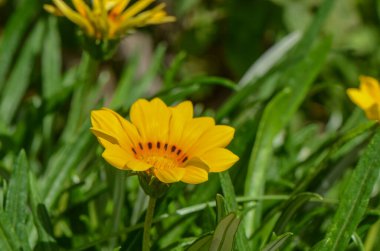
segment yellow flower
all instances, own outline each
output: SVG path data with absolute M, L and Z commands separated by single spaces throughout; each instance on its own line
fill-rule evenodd
M 105 108 L 91 112 L 91 118 L 92 126 L 91 130 L 105 149 L 102 155 L 105 160 L 116 168 L 141 172 L 154 176 L 164 183 L 171 183 L 181 181 L 187 183 L 196 184 L 208 181 L 208 172 L 222 172 L 231 167 L 239 158 L 229 150 L 225 149 L 232 139 L 234 134 L 234 128 L 223 125 L 215 125 L 214 119 L 210 117 L 193 118 L 193 107 L 190 101 L 183 102 L 174 107 L 168 107 L 158 97 L 150 101 L 141 98 L 133 104 L 130 111 L 130 117 L 131 123 L 112 110 Z
M 380 87 L 379 82 L 375 79 L 371 77 L 365 76 L 360 76 L 360 89 L 350 88 L 346 91 L 351 100 L 362 109 L 364 110 L 368 119 L 373 120 L 380 121 Z
M 92 0 L 91 8 L 84 0 L 72 0 L 75 11 L 71 8 L 62 0 L 53 0 L 54 5 L 44 5 L 45 10 L 55 15 L 62 16 L 66 16 L 69 20 L 77 25 L 89 36 L 98 39 L 116 39 L 121 37 L 133 29 L 139 27 L 176 21 L 175 18 L 171 16 L 167 16 L 167 13 L 163 10 L 166 4 L 162 3 L 151 9 L 146 11 L 142 11 L 145 9 L 156 0 L 139 0 L 131 6 L 127 8 L 130 0 Z

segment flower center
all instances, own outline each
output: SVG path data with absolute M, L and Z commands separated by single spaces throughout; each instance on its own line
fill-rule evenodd
M 157 142 L 149 142 L 145 143 L 139 142 L 138 146 L 130 148 L 135 155 L 135 158 L 143 161 L 157 168 L 166 168 L 183 167 L 188 159 L 188 157 L 185 152 L 184 152 L 175 145 L 171 145 L 159 141 Z

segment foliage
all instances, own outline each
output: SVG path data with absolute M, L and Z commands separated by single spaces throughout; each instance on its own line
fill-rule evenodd
M 42 4 L 50 1 L 24 0 L 0 1 L 0 250 L 140 250 L 147 198 L 140 186 L 137 177 L 109 166 L 101 157 L 102 150 L 89 130 L 90 111 L 105 106 L 126 115 L 132 103 L 140 97 L 150 98 L 158 96 L 168 104 L 175 104 L 186 99 L 194 101 L 196 115 L 214 116 L 218 122 L 236 127 L 236 134 L 230 148 L 241 160 L 227 172 L 210 175 L 208 182 L 196 186 L 177 183 L 157 202 L 152 231 L 152 250 L 193 250 L 206 246 L 211 250 L 228 250 L 234 239 L 234 250 L 378 250 L 380 229 L 379 124 L 368 122 L 364 114 L 347 99 L 345 89 L 358 86 L 358 75 L 363 74 L 379 78 L 380 4 L 375 1 L 317 0 L 300 1 L 280 0 L 264 1 L 200 0 L 167 1 L 169 14 L 177 17 L 177 22 L 138 31 L 123 39 L 115 56 L 103 62 L 92 59 L 82 48 L 81 39 L 67 20 L 51 16 L 43 11 Z

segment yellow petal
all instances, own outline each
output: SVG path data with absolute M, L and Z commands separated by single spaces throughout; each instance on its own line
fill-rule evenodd
M 103 144 L 104 140 L 112 144 L 119 144 L 118 140 L 111 135 L 110 135 L 106 132 L 102 130 L 94 128 L 90 128 L 90 129 L 92 132 L 98 139 L 104 147 L 107 147 Z
M 358 89 L 353 88 L 349 88 L 348 90 L 347 88 L 347 94 L 352 101 L 354 103 L 364 110 L 369 108 L 370 107 L 374 104 L 374 101 L 371 96 Z
M 210 117 L 198 117 L 200 118 L 195 118 L 191 120 L 186 123 L 182 136 L 178 144 L 178 145 L 182 146 L 182 150 L 187 153 L 189 149 L 192 148 L 203 134 L 215 125 L 214 119 Z
M 172 22 L 176 21 L 176 18 L 172 16 L 167 16 L 166 12 L 162 11 L 155 14 L 151 17 L 149 19 L 146 24 L 159 24 Z
M 109 145 L 105 150 L 102 155 L 103 158 L 110 164 L 118 169 L 127 170 L 128 168 L 126 165 L 128 161 L 131 161 L 133 157 L 129 154 L 122 148 L 118 145 Z
M 134 171 L 145 171 L 152 167 L 152 165 L 150 165 L 142 161 L 141 161 L 134 159 L 129 161 L 128 160 L 127 167 L 130 169 Z
M 171 113 L 168 107 L 167 107 L 160 99 L 156 98 L 149 102 L 147 100 L 141 99 L 137 101 L 132 105 L 130 113 L 130 117 L 132 122 L 136 127 L 144 142 L 152 141 L 153 143 L 157 141 L 166 141 L 168 137 L 169 124 Z
M 378 81 L 374 78 L 366 76 L 360 76 L 360 89 L 369 96 L 373 98 L 376 102 L 380 103 L 380 86 Z
M 380 121 L 380 104 L 375 104 L 373 105 L 367 109 L 365 111 L 366 115 L 368 119 L 373 120 Z
M 91 122 L 93 126 L 92 130 L 100 131 L 112 137 L 117 140 L 120 145 L 126 150 L 130 151 L 132 146 L 137 146 L 139 141 L 139 137 L 136 130 L 133 125 L 132 125 L 127 121 L 119 115 L 113 111 L 109 109 L 104 108 L 100 110 L 96 110 L 91 112 Z
M 153 0 L 139 0 L 130 7 L 124 11 L 124 12 L 121 16 L 121 21 L 124 21 L 130 18 L 138 13 L 144 9 L 153 2 L 155 1 Z
M 113 8 L 111 11 L 111 15 L 117 16 L 120 15 L 121 12 L 125 9 L 128 4 L 129 4 L 130 0 L 120 0 Z
M 170 128 L 169 143 L 172 144 L 177 144 L 179 143 L 183 133 L 186 123 L 187 123 L 192 119 L 193 115 L 193 106 L 191 102 L 190 101 L 186 101 L 181 103 L 174 107 L 171 107 L 172 115 L 169 126 Z
M 88 20 L 84 18 L 76 12 L 74 11 L 67 5 L 61 0 L 53 0 L 54 3 L 61 12 L 71 21 L 86 30 L 86 31 L 89 35 L 93 35 L 94 34 L 94 30 Z
M 58 9 L 54 6 L 53 5 L 45 4 L 44 3 L 43 7 L 46 11 L 56 16 L 63 16 L 63 13 Z
M 187 166 L 184 168 L 186 171 L 184 175 L 181 180 L 183 182 L 191 184 L 198 184 L 204 182 L 208 180 L 208 172 L 205 170 L 201 168 L 194 166 Z
M 185 169 L 183 168 L 177 167 L 174 167 L 170 168 L 154 168 L 154 174 L 161 182 L 166 183 L 172 183 L 180 181 L 183 177 L 185 173 Z
M 199 139 L 192 147 L 189 151 L 189 153 L 193 156 L 198 156 L 214 148 L 225 147 L 229 144 L 232 139 L 234 135 L 234 128 L 230 127 L 231 126 L 220 125 L 216 125 L 208 130 L 204 133 L 202 135 Z
M 103 110 L 108 112 L 112 114 L 117 120 L 120 124 L 123 130 L 127 135 L 129 140 L 127 140 L 125 141 L 129 144 L 133 144 L 135 146 L 137 146 L 140 141 L 141 143 L 141 139 L 136 127 L 127 120 L 114 111 L 110 109 L 106 108 L 102 108 Z
M 239 160 L 239 157 L 234 154 L 230 151 L 226 149 L 222 148 L 215 148 L 205 153 L 200 157 L 210 168 L 210 172 L 222 172 L 228 169 L 233 165 Z
M 86 15 L 86 10 L 89 8 L 83 0 L 72 0 L 73 4 L 75 8 L 81 16 L 85 17 Z

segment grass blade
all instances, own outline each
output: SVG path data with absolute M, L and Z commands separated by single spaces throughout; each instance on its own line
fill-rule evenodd
M 0 107 L 0 111 L 1 117 L 5 123 L 9 124 L 14 116 L 20 102 L 30 82 L 35 58 L 41 48 L 44 29 L 44 25 L 43 22 L 39 22 L 34 28 L 32 32 L 25 43 L 29 46 L 24 46 L 14 68 L 11 73 L 6 85 L 3 91 L 1 96 Z
M 22 150 L 19 155 L 10 180 L 8 193 L 7 194 L 6 207 L 5 211 L 14 229 L 22 244 L 24 250 L 29 250 L 26 226 L 27 214 L 28 187 L 28 177 L 29 167 L 26 156 L 25 151 Z
M 321 245 L 319 245 L 314 250 L 322 251 L 335 250 L 346 250 L 350 239 L 363 216 L 367 208 L 371 193 L 374 186 L 380 170 L 380 156 L 378 150 L 380 147 L 380 131 L 378 130 L 376 134 L 366 149 L 357 166 L 353 172 L 348 183 L 342 193 L 341 200 L 334 218 L 324 239 Z
M 287 232 L 289 233 L 285 233 L 277 237 L 276 240 L 273 241 L 266 246 L 263 250 L 264 251 L 276 251 L 283 246 L 287 242 L 289 238 L 293 236 L 293 233 Z
M 5 84 L 5 79 L 12 62 L 12 59 L 17 50 L 22 39 L 22 37 L 35 15 L 38 5 L 38 1 L 30 0 L 32 1 L 25 1 L 25 3 L 20 6 L 12 16 L 5 28 L 0 45 L 0 90 L 2 90 Z
M 266 107 L 262 118 L 260 122 L 254 146 L 250 157 L 245 187 L 245 196 L 249 196 L 258 197 L 263 195 L 265 186 L 267 168 L 268 168 L 272 154 L 272 143 L 274 138 L 287 123 L 298 108 L 302 101 L 305 97 L 312 83 L 325 60 L 330 47 L 330 40 L 326 40 L 317 44 L 308 55 L 307 59 L 294 66 L 288 73 L 288 77 L 284 79 L 284 83 L 288 83 L 288 87 L 278 94 Z M 255 209 L 247 213 L 246 230 L 248 235 L 251 235 L 260 224 L 261 218 L 261 201 L 256 203 L 252 202 L 247 204 L 247 208 L 255 206 Z

